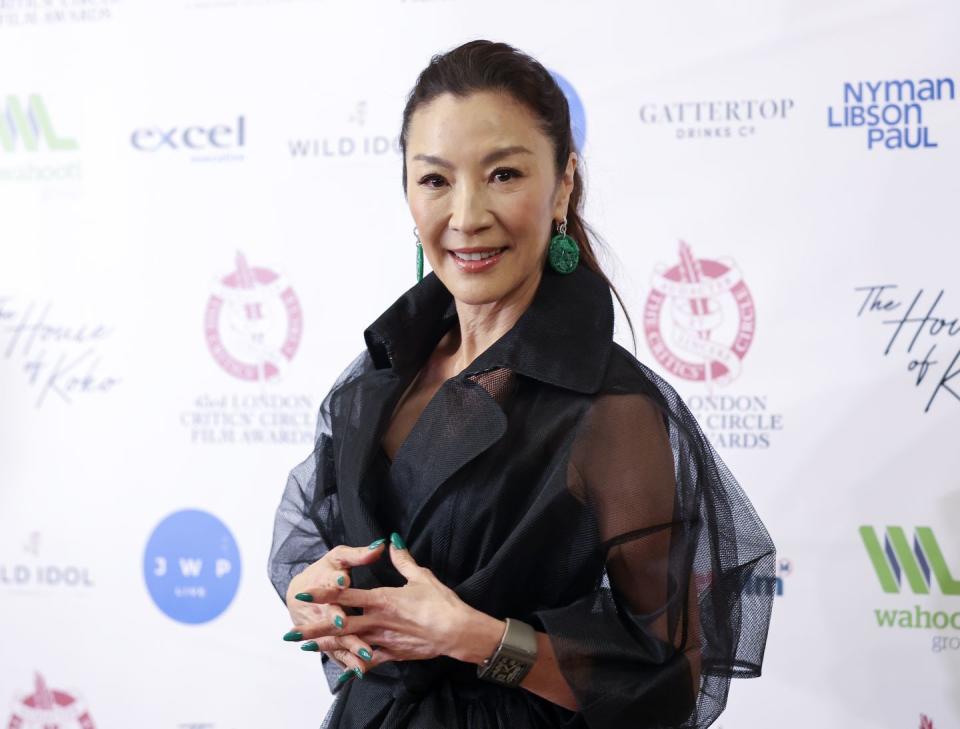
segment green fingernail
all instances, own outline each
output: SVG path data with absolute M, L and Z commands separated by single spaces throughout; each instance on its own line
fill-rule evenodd
M 356 667 L 352 669 L 358 679 L 363 679 L 364 675 L 362 671 L 359 667 Z
M 378 548 L 386 542 L 386 538 L 380 538 L 371 543 L 368 547 L 369 550 L 374 550 Z
M 336 615 L 333 620 L 334 625 L 339 629 L 342 629 L 344 625 L 344 621 L 341 615 Z
M 372 654 L 367 650 L 362 648 L 358 651 L 358 655 L 364 660 L 369 662 L 372 658 Z
M 288 641 L 297 641 L 302 640 L 303 636 L 301 632 L 297 631 L 289 631 L 283 636 L 283 640 Z
M 390 537 L 391 542 L 396 549 L 401 550 L 406 549 L 406 544 L 397 532 L 393 532 Z
M 337 577 L 337 584 L 342 587 L 346 584 L 346 580 L 345 576 L 341 575 Z
M 337 681 L 338 685 L 344 683 L 354 677 L 356 674 L 354 670 L 346 670 L 338 677 Z
M 300 646 L 300 650 L 307 651 L 315 652 L 319 651 L 319 647 L 317 641 L 310 641 Z
M 298 600 L 306 602 L 313 602 L 313 596 L 309 593 L 299 593 L 294 596 Z

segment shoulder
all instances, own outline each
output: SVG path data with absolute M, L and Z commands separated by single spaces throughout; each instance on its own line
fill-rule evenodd
M 364 347 L 361 352 L 354 357 L 347 366 L 337 377 L 331 390 L 335 390 L 342 386 L 375 369 L 373 359 L 368 349 Z
M 329 434 L 332 429 L 331 415 L 333 411 L 337 409 L 335 402 L 344 391 L 361 377 L 376 368 L 367 347 L 360 351 L 336 377 L 320 404 L 317 421 L 317 439 L 323 433 Z
M 673 387 L 661 376 L 618 343 L 613 341 L 606 370 L 600 387 L 596 395 L 598 399 L 609 399 L 615 396 L 624 396 L 628 400 L 645 400 L 661 409 L 669 410 L 681 403 L 681 398 Z

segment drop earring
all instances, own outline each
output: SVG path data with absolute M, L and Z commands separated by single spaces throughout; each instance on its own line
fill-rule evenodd
M 416 244 L 417 248 L 416 257 L 416 274 L 418 283 L 423 279 L 423 251 L 422 244 L 419 237 L 418 232 L 416 227 L 414 227 L 414 234 L 416 238 Z
M 566 217 L 557 227 L 557 234 L 550 240 L 548 258 L 551 268 L 558 273 L 567 274 L 576 269 L 579 261 L 579 247 L 576 241 L 566 234 L 567 226 Z

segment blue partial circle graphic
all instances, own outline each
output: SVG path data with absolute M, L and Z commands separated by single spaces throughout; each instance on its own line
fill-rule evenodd
M 549 71 L 566 97 L 569 107 L 571 124 L 575 147 L 577 151 L 583 150 L 586 139 L 586 133 L 587 129 L 585 112 L 581 99 L 570 82 L 556 71 Z
M 149 594 L 158 608 L 170 618 L 182 623 L 197 624 L 211 621 L 224 612 L 236 595 L 241 574 L 241 563 L 237 544 L 229 530 L 218 518 L 204 511 L 191 509 L 176 512 L 163 519 L 153 531 L 147 543 L 143 560 L 143 574 Z

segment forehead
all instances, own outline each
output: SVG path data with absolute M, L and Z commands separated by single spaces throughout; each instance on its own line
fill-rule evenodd
M 460 98 L 446 92 L 420 107 L 412 114 L 408 130 L 407 150 L 412 154 L 441 154 L 443 149 L 447 154 L 485 151 L 488 147 L 521 144 L 537 153 L 550 151 L 549 141 L 542 131 L 534 114 L 524 105 L 505 92 L 481 91 Z

